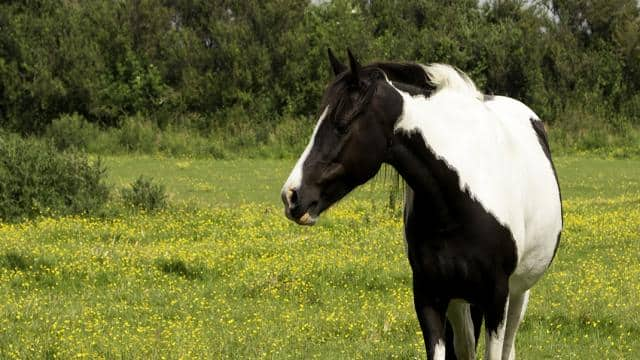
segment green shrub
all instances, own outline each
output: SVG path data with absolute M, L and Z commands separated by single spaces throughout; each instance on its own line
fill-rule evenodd
M 218 159 L 222 159 L 226 157 L 225 150 L 222 143 L 222 139 L 218 139 L 211 136 L 207 137 L 203 136 L 198 132 L 194 130 L 181 130 L 167 129 L 162 132 L 159 142 L 158 149 L 160 153 L 170 156 L 212 157 Z
M 45 136 L 50 139 L 59 150 L 65 150 L 70 148 L 81 149 L 87 149 L 87 145 L 91 142 L 98 136 L 99 130 L 95 124 L 90 123 L 81 115 L 76 113 L 72 114 L 64 114 L 54 120 L 47 128 Z
M 269 143 L 273 149 L 271 151 L 275 157 L 281 158 L 288 157 L 297 157 L 304 149 L 309 142 L 312 131 L 315 126 L 315 119 L 302 117 L 284 117 L 275 127 L 269 138 Z
M 24 139 L 14 135 L 0 134 L 0 221 L 13 221 L 43 215 L 43 216 L 77 214 L 94 212 L 102 207 L 109 198 L 109 189 L 105 184 L 105 169 L 99 161 L 90 162 L 82 153 L 68 152 L 60 153 L 51 142 L 45 142 L 32 139 Z
M 620 158 L 635 156 L 640 153 L 640 129 L 633 125 L 633 119 L 623 115 L 611 112 L 609 108 L 592 101 L 585 101 L 568 107 L 559 114 L 560 121 L 554 122 L 549 131 L 552 153 L 588 153 L 596 155 Z
M 140 176 L 137 180 L 130 184 L 130 188 L 123 188 L 121 191 L 122 198 L 126 204 L 148 211 L 153 211 L 163 209 L 167 206 L 165 187 L 161 184 L 154 183 L 153 179 Z
M 113 155 L 126 153 L 128 150 L 121 145 L 120 129 L 116 128 L 108 128 L 100 131 L 96 134 L 96 136 L 87 144 L 86 151 L 92 154 Z
M 158 143 L 158 134 L 161 132 L 151 122 L 147 120 L 141 115 L 137 114 L 138 115 L 127 117 L 125 118 L 118 132 L 119 144 L 127 151 L 146 153 L 152 153 L 157 151 Z

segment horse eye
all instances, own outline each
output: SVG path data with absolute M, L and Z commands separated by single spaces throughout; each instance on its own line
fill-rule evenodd
M 338 123 L 336 123 L 334 127 L 335 132 L 340 136 L 346 134 L 348 128 L 347 124 L 340 122 Z
M 376 70 L 372 72 L 371 77 L 370 75 L 371 80 L 380 80 L 384 78 L 385 77 L 383 72 L 379 70 Z

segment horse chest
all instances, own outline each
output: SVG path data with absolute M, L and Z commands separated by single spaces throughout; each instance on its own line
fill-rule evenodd
M 414 275 L 419 281 L 427 283 L 435 291 L 448 298 L 462 298 L 471 301 L 479 300 L 488 289 L 493 289 L 496 283 L 508 278 L 514 271 L 517 260 L 516 246 L 511 233 L 492 216 L 471 202 L 462 213 L 453 212 L 451 222 L 442 224 L 440 219 L 434 218 L 434 211 L 426 200 L 418 198 L 412 192 L 406 201 L 405 214 L 405 234 L 409 259 Z

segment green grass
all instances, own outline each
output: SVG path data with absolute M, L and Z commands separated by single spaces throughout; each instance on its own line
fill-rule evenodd
M 140 175 L 150 176 L 165 185 L 173 203 L 191 203 L 206 207 L 252 202 L 280 205 L 280 189 L 296 160 L 249 159 L 227 160 L 181 159 L 143 156 L 103 157 L 111 183 L 120 188 L 134 181 Z M 561 184 L 562 194 L 564 199 L 610 197 L 637 193 L 640 188 L 640 159 L 608 159 L 570 156 L 572 157 L 558 157 L 554 160 Z M 387 199 L 385 189 L 389 184 L 382 171 L 374 181 L 355 191 L 355 198 Z
M 161 158 L 142 156 L 140 157 L 106 157 L 105 161 L 111 181 L 116 187 L 122 187 L 132 182 L 140 174 L 152 177 L 156 181 L 165 185 L 170 201 L 174 203 L 190 203 L 202 207 L 230 206 L 235 204 L 249 202 L 272 203 L 280 201 L 279 189 L 284 181 L 282 178 L 289 169 L 289 161 L 275 160 L 217 160 Z
M 192 160 L 145 157 L 115 157 L 105 159 L 113 186 L 122 187 L 141 175 L 150 176 L 166 186 L 171 202 L 178 205 L 153 214 L 126 212 L 107 218 L 69 217 L 0 225 L 0 358 L 348 358 L 422 358 L 424 348 L 411 301 L 410 272 L 404 249 L 400 216 L 386 209 L 388 184 L 378 181 L 363 188 L 328 212 L 314 228 L 299 227 L 283 218 L 278 191 L 294 160 Z M 533 289 L 529 308 L 517 340 L 518 356 L 524 359 L 587 359 L 591 358 L 634 359 L 640 355 L 640 161 L 565 157 L 556 159 L 565 207 L 565 231 L 556 259 L 547 276 Z
M 252 159 L 223 160 L 183 159 L 143 156 L 133 157 L 103 157 L 112 185 L 118 188 L 126 186 L 132 182 L 140 175 L 148 176 L 165 185 L 170 201 L 176 204 L 194 204 L 199 207 L 225 207 L 245 203 L 259 203 L 279 206 L 281 202 L 280 197 L 280 190 L 296 160 Z M 374 181 L 355 191 L 351 197 L 362 199 L 388 199 L 388 194 L 385 190 L 391 186 L 391 178 L 383 169 Z

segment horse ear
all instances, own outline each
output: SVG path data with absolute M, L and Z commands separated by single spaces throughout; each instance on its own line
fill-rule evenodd
M 350 70 L 353 75 L 355 75 L 355 78 L 358 79 L 358 76 L 361 66 L 357 60 L 355 58 L 350 49 L 347 49 L 349 60 L 350 66 Z
M 331 49 L 329 47 L 328 50 L 328 54 L 330 65 L 331 63 L 332 70 L 335 76 L 336 76 L 343 72 L 347 70 L 346 66 L 339 61 L 334 55 Z

